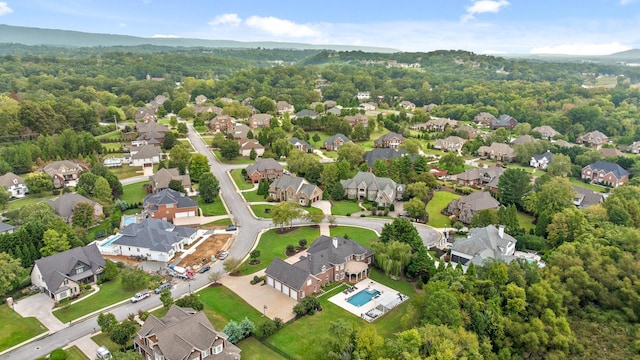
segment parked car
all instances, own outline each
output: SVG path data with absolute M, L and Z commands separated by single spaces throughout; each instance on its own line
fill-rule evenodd
M 229 231 L 235 231 L 237 230 L 237 226 L 232 224 L 230 225 L 224 230 Z
M 167 281 L 160 284 L 154 291 L 157 294 L 159 294 L 162 290 L 167 289 L 169 289 L 169 291 L 172 287 L 172 283 Z
M 209 271 L 210 269 L 210 265 L 205 265 L 201 267 L 198 271 L 199 273 L 203 273 Z
M 96 351 L 96 355 L 98 359 L 111 359 L 112 356 L 110 352 L 107 348 L 106 346 L 100 346 Z
M 137 293 L 132 297 L 130 298 L 130 302 L 133 303 L 135 303 L 151 296 L 151 293 L 148 291 L 142 291 Z
M 218 256 L 219 259 L 222 260 L 226 259 L 228 257 L 229 253 L 226 251 L 222 251 Z

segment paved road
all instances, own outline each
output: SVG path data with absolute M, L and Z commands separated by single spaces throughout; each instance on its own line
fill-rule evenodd
M 228 170 L 244 167 L 243 165 L 229 165 L 220 163 L 190 123 L 188 125 L 188 137 L 197 152 L 207 156 L 212 172 L 220 182 L 221 194 L 227 205 L 232 220 L 238 227 L 237 237 L 229 251 L 231 257 L 244 258 L 252 248 L 260 231 L 273 226 L 271 220 L 255 219 L 227 173 Z M 28 344 L 1 356 L 0 359 L 31 359 L 45 356 L 52 351 L 93 332 L 98 326 L 95 316 L 76 323 L 64 329 L 54 333 L 42 339 Z M 131 313 L 136 313 L 140 310 L 146 311 L 161 305 L 158 294 L 137 303 L 133 304 L 126 302 L 107 311 L 115 315 L 118 320 L 123 320 Z M 336 224 L 366 227 L 381 232 L 383 225 L 390 220 L 375 218 L 362 218 L 336 217 Z M 173 298 L 177 298 L 189 292 L 209 284 L 207 274 L 197 274 L 194 280 L 188 281 L 179 281 L 172 291 Z M 438 241 L 441 234 L 430 226 L 417 226 L 426 246 Z M 149 179 L 143 175 L 122 180 L 123 185 L 139 182 Z M 211 272 L 218 271 L 223 271 L 222 262 L 218 261 L 212 265 Z M 305 224 L 306 222 L 298 220 L 294 224 Z

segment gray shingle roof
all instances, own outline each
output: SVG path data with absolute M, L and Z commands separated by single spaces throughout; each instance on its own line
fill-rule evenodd
M 43 170 L 48 174 L 52 176 L 57 173 L 61 173 L 63 169 L 71 169 L 76 172 L 81 172 L 84 170 L 80 165 L 68 160 L 64 160 L 60 161 L 57 161 L 50 163 L 45 166 Z
M 35 265 L 39 270 L 47 287 L 50 291 L 54 291 L 58 289 L 65 278 L 71 278 L 73 272 L 77 263 L 80 262 L 91 268 L 82 273 L 87 275 L 94 274 L 98 268 L 104 267 L 105 261 L 98 249 L 97 245 L 94 243 L 86 246 L 73 248 L 63 252 L 36 260 Z
M 299 290 L 302 286 L 310 274 L 308 270 L 300 268 L 288 263 L 281 259 L 276 257 L 270 264 L 265 271 L 266 274 L 273 278 L 294 289 Z
M 452 250 L 474 257 L 470 260 L 481 266 L 486 259 L 499 259 L 508 262 L 513 258 L 503 255 L 508 246 L 517 242 L 517 240 L 505 232 L 501 238 L 498 229 L 494 225 L 490 225 L 482 228 L 474 228 L 470 229 L 467 238 L 457 238 L 453 244 Z
M 303 109 L 296 113 L 295 116 L 299 118 L 303 117 L 307 117 L 314 118 L 318 117 L 318 114 L 314 111 L 307 109 Z
M 311 245 L 307 251 L 308 256 L 302 258 L 293 266 L 306 270 L 312 274 L 318 274 L 322 272 L 323 265 L 327 270 L 335 264 L 342 264 L 347 262 L 347 258 L 351 258 L 354 255 L 361 255 L 366 257 L 373 254 L 371 250 L 350 239 L 346 239 L 339 236 L 331 237 L 324 235 L 320 235 Z
M 62 217 L 67 218 L 72 215 L 75 207 L 78 203 L 85 202 L 90 204 L 94 207 L 97 203 L 96 202 L 76 193 L 66 193 L 53 200 L 47 200 L 51 205 L 54 209 L 57 214 Z
M 546 152 L 541 154 L 536 154 L 532 156 L 532 158 L 539 162 L 539 161 L 546 158 L 548 163 L 549 162 L 550 162 L 553 157 L 554 154 L 549 151 Z
M 393 140 L 391 139 L 396 138 L 402 141 L 403 139 L 404 141 L 404 136 L 400 134 L 394 132 L 390 132 L 381 136 L 373 142 L 376 144 L 382 144 L 386 141 Z
M 166 221 L 158 219 L 146 218 L 142 222 L 130 224 L 121 230 L 120 237 L 112 243 L 118 245 L 139 247 L 161 252 L 169 252 L 172 248 L 173 244 L 180 242 L 181 240 L 194 234 L 197 230 L 186 227 L 176 226 Z
M 365 172 L 360 171 L 352 179 L 342 180 L 340 181 L 344 189 L 357 189 L 358 185 L 364 182 L 367 186 L 367 190 L 373 190 L 382 191 L 389 194 L 395 189 L 399 186 L 404 186 L 397 183 L 390 178 L 382 177 L 376 177 L 373 173 Z
M 149 144 L 142 146 L 133 156 L 132 154 L 132 159 L 136 160 L 137 159 L 150 159 L 156 156 L 160 156 L 161 152 L 160 148 L 151 144 Z
M 515 120 L 512 116 L 504 114 L 503 114 L 498 117 L 498 118 L 491 121 L 491 125 L 494 126 L 510 126 L 511 124 L 511 119 Z
M 251 174 L 255 172 L 260 172 L 270 170 L 282 171 L 283 169 L 282 165 L 279 164 L 275 159 L 271 158 L 258 158 L 255 163 L 250 165 L 246 168 L 247 174 Z
M 341 133 L 337 134 L 336 134 L 329 138 L 330 139 L 325 140 L 323 144 L 326 146 L 327 145 L 333 146 L 339 138 L 340 139 L 341 139 L 343 143 L 347 143 L 352 141 L 343 134 L 339 134 Z
M 471 210 L 475 212 L 486 209 L 497 209 L 501 204 L 487 192 L 483 191 L 475 192 L 468 195 L 464 196 L 459 199 L 455 200 L 460 207 L 467 207 Z
M 149 204 L 157 205 L 170 204 L 177 204 L 177 208 L 197 207 L 198 203 L 188 197 L 184 194 L 175 190 L 167 188 L 162 190 L 155 194 L 149 194 L 144 198 L 143 203 L 145 207 Z
M 4 223 L 0 221 L 0 233 L 8 232 L 14 229 L 15 229 L 15 227 L 11 225 L 7 224 Z
M 295 146 L 300 146 L 304 145 L 306 149 L 311 149 L 313 148 L 309 143 L 304 140 L 299 139 L 295 137 L 293 137 L 289 139 L 289 143 L 293 144 Z
M 409 154 L 403 149 L 399 150 L 391 148 L 376 148 L 365 153 L 363 157 L 367 163 L 369 168 L 373 168 L 374 163 L 378 159 L 389 160 L 397 157 L 401 157 Z
M 590 167 L 594 171 L 598 171 L 602 170 L 606 173 L 612 173 L 619 179 L 625 176 L 629 175 L 629 172 L 616 163 L 607 162 L 603 161 L 598 161 L 586 166 Z
M 309 183 L 305 178 L 287 175 L 283 175 L 283 176 L 279 178 L 274 180 L 271 186 L 275 189 L 286 189 L 289 187 L 293 188 L 296 193 L 303 193 L 307 198 L 311 198 L 313 193 L 317 186 Z
M 7 188 L 17 184 L 25 184 L 25 183 L 24 179 L 14 173 L 8 172 L 0 177 L 0 186 L 2 186 L 7 187 Z
M 165 168 L 158 170 L 158 172 L 150 177 L 150 181 L 153 187 L 162 189 L 168 187 L 171 180 L 180 180 L 183 187 L 190 187 L 191 183 L 190 176 L 185 174 L 186 175 L 180 175 L 178 169 L 174 168 L 170 169 Z

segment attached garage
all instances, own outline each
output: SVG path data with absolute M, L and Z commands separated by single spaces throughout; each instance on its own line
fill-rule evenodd
M 292 299 L 297 300 L 298 300 L 298 295 L 297 291 L 291 290 L 289 295 Z
M 282 286 L 281 282 L 280 282 L 276 280 L 275 279 L 274 287 L 276 290 L 281 291 L 282 291 Z
M 196 216 L 195 211 L 191 211 L 187 212 L 183 212 L 177 213 L 175 214 L 175 218 L 193 217 Z
M 288 296 L 289 294 L 289 287 L 283 284 L 282 289 L 282 293 L 283 293 Z
M 267 277 L 267 285 L 273 287 L 274 287 L 274 282 L 273 278 L 269 277 Z

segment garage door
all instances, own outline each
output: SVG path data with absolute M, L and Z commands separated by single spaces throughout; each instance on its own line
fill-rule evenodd
M 282 285 L 279 281 L 275 281 L 275 286 L 274 286 L 276 290 L 281 291 L 282 289 Z
M 272 287 L 274 286 L 274 283 L 273 278 L 268 277 L 267 280 L 267 284 Z
M 297 300 L 297 292 L 293 290 L 291 290 L 289 295 L 292 299 Z
M 195 211 L 191 211 L 187 212 L 183 212 L 177 213 L 175 214 L 175 218 L 181 218 L 190 217 L 194 217 L 195 215 Z
M 282 288 L 282 293 L 283 293 L 288 296 L 289 294 L 289 287 L 285 285 L 283 285 Z

